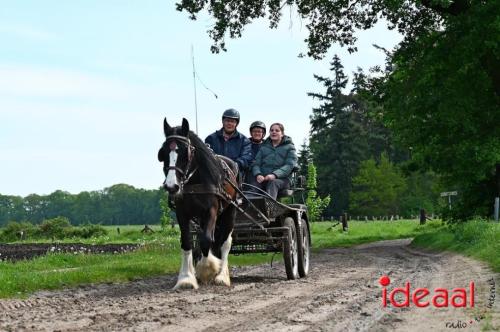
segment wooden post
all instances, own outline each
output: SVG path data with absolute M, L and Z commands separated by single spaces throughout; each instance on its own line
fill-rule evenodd
M 426 213 L 425 209 L 420 209 L 420 225 L 424 225 L 426 222 Z
M 348 217 L 347 213 L 344 213 L 342 217 L 341 215 L 341 220 L 344 233 L 345 232 L 349 231 L 348 230 Z

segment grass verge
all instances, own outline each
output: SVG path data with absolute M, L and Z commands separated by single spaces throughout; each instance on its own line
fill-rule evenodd
M 456 252 L 486 262 L 496 272 L 500 272 L 500 224 L 478 219 L 459 224 L 449 225 L 445 225 L 437 229 L 433 232 L 417 235 L 411 245 L 440 251 L 445 250 Z
M 415 220 L 405 220 L 401 221 L 371 221 L 367 222 L 361 221 L 355 221 L 349 222 L 348 232 L 344 232 L 341 225 L 336 223 L 330 222 L 312 223 L 311 228 L 313 247 L 315 249 L 338 247 L 346 247 L 376 241 L 397 239 L 414 237 L 421 234 L 431 233 L 443 226 L 440 221 L 434 221 L 428 222 L 424 225 L 419 225 L 419 222 Z

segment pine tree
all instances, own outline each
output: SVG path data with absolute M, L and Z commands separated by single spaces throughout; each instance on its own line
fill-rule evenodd
M 317 166 L 318 172 L 318 192 L 322 195 L 330 194 L 334 199 L 332 203 L 327 209 L 328 214 L 339 215 L 346 211 L 348 207 L 352 178 L 356 173 L 361 160 L 366 159 L 368 150 L 367 141 L 362 121 L 364 115 L 359 103 L 353 95 L 345 95 L 342 91 L 346 88 L 348 81 L 339 58 L 335 55 L 331 63 L 331 70 L 333 74 L 333 79 L 322 77 L 315 75 L 316 79 L 326 87 L 326 94 L 310 93 L 308 95 L 323 102 L 318 108 L 314 108 L 310 119 L 311 125 L 311 140 L 310 147 L 314 162 Z
M 303 144 L 302 144 L 298 153 L 298 165 L 300 169 L 299 174 L 299 175 L 303 176 L 307 178 L 308 170 L 308 166 L 311 161 L 312 158 L 310 150 L 306 140 L 304 138 Z

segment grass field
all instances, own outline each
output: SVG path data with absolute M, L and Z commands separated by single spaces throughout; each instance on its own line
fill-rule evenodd
M 161 233 L 159 226 L 151 226 L 156 233 L 150 234 L 141 233 L 143 226 L 121 226 L 119 235 L 116 226 L 108 226 L 108 236 L 81 241 L 88 243 L 139 243 L 144 245 L 140 250 L 118 255 L 52 254 L 27 261 L 15 262 L 0 262 L 0 297 L 22 297 L 41 289 L 55 289 L 85 284 L 108 282 L 122 282 L 145 277 L 173 273 L 177 273 L 180 265 L 180 249 L 178 228 Z M 311 229 L 313 250 L 330 247 L 347 246 L 381 240 L 415 237 L 415 245 L 441 250 L 454 250 L 487 261 L 498 271 L 500 264 L 498 256 L 500 249 L 500 228 L 498 224 L 493 224 L 482 221 L 476 221 L 452 227 L 447 226 L 438 221 L 430 222 L 423 226 L 418 225 L 418 221 L 373 221 L 367 222 L 350 222 L 348 232 L 343 232 L 340 225 L 331 222 L 313 223 Z M 254 254 L 250 255 L 230 256 L 230 266 L 237 266 L 270 262 L 272 259 L 281 261 L 281 254 Z

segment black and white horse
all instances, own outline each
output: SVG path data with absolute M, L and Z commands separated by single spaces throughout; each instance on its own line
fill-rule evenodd
M 163 186 L 169 193 L 173 201 L 181 233 L 182 263 L 178 279 L 174 289 L 183 288 L 198 288 L 197 277 L 203 284 L 212 281 L 218 284 L 230 286 L 230 278 L 228 266 L 228 257 L 231 246 L 234 221 L 236 214 L 235 199 L 236 201 L 237 170 L 230 160 L 225 161 L 213 153 L 196 134 L 189 130 L 189 122 L 184 118 L 180 127 L 171 127 L 165 118 L 164 123 L 164 131 L 166 139 L 158 153 L 158 160 L 164 163 L 164 171 L 166 179 Z M 193 262 L 192 242 L 190 231 L 190 221 L 195 221 L 200 226 L 201 232 L 199 237 L 202 256 L 195 269 Z

